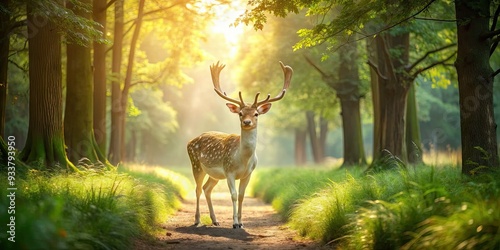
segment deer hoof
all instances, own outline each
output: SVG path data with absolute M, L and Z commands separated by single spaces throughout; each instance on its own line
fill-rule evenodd
M 213 222 L 212 225 L 215 226 L 220 226 L 220 223 L 218 222 Z
M 234 224 L 233 227 L 234 229 L 239 228 L 243 228 L 243 224 Z

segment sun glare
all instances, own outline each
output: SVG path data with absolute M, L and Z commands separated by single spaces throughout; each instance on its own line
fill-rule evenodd
M 222 5 L 216 6 L 214 10 L 216 14 L 216 18 L 214 19 L 211 27 L 210 28 L 212 33 L 220 34 L 232 48 L 230 52 L 233 55 L 236 51 L 238 46 L 236 46 L 239 42 L 244 31 L 243 25 L 236 26 L 232 25 L 237 18 L 245 11 L 246 6 L 244 2 L 240 1 L 232 1 L 230 5 Z

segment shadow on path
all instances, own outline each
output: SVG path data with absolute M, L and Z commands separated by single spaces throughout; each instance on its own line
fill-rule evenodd
M 186 234 L 193 234 L 203 236 L 218 237 L 222 237 L 235 240 L 252 241 L 256 235 L 252 235 L 244 229 L 237 229 L 220 227 L 212 226 L 208 226 L 204 225 L 200 226 L 191 225 L 193 226 L 182 227 L 178 227 L 173 230 L 176 232 Z

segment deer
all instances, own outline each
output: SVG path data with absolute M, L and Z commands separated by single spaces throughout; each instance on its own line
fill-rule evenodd
M 265 114 L 271 109 L 271 103 L 282 99 L 290 85 L 293 70 L 289 65 L 285 66 L 280 60 L 280 64 L 284 74 L 284 82 L 282 90 L 276 97 L 271 98 L 269 93 L 264 100 L 258 101 L 260 92 L 257 93 L 253 103 L 245 103 L 239 90 L 239 100 L 231 98 L 221 89 L 219 80 L 220 74 L 225 65 L 217 63 L 210 66 L 211 75 L 215 92 L 222 98 L 227 101 L 226 105 L 231 112 L 239 115 L 241 131 L 240 135 L 234 134 L 228 134 L 216 131 L 206 132 L 188 142 L 187 151 L 191 162 L 193 175 L 196 183 L 196 199 L 195 226 L 200 225 L 200 198 L 203 188 L 213 226 L 220 226 L 213 209 L 211 197 L 212 190 L 220 180 L 226 179 L 231 196 L 233 211 L 233 228 L 243 228 L 242 217 L 242 206 L 246 188 L 249 182 L 251 175 L 257 164 L 256 146 L 257 142 L 257 128 L 258 116 Z M 238 192 L 237 190 L 235 180 L 240 180 Z M 202 185 L 207 174 L 208 180 Z

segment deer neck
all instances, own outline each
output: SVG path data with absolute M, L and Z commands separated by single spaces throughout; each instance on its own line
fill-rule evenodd
M 240 152 L 239 152 L 241 157 L 248 158 L 254 155 L 256 147 L 257 141 L 257 128 L 250 130 L 241 130 L 240 145 Z

